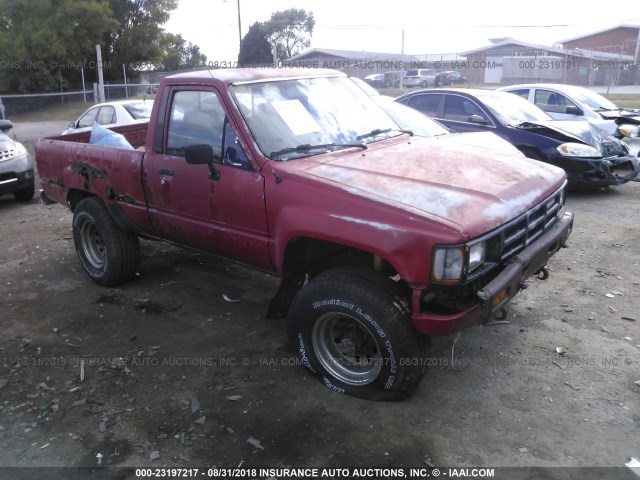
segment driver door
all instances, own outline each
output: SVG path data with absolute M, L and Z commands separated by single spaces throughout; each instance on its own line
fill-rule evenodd
M 267 226 L 264 201 L 264 179 L 248 155 L 249 151 L 237 135 L 237 130 L 230 121 L 217 91 L 211 88 L 190 86 L 171 89 L 166 100 L 166 107 L 158 119 L 156 145 L 149 147 L 149 158 L 145 161 L 146 191 L 151 222 L 158 235 L 174 242 L 211 252 L 265 269 L 270 269 Z M 211 147 L 213 157 L 208 165 L 187 164 L 185 158 L 186 148 L 194 145 Z

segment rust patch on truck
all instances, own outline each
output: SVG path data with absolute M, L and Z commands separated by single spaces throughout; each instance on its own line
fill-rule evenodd
M 106 169 L 99 170 L 92 166 L 84 162 L 77 162 L 72 165 L 72 171 L 85 178 L 85 183 L 84 187 L 88 189 L 92 188 L 94 184 L 96 179 L 108 179 L 108 173 Z

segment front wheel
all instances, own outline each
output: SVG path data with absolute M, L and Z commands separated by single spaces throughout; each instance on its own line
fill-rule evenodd
M 74 208 L 73 227 L 73 234 L 75 247 L 80 261 L 84 269 L 92 280 L 104 286 L 114 286 L 134 277 L 140 261 L 139 241 L 137 236 L 120 228 L 115 222 L 101 201 L 95 198 L 85 198 Z
M 423 343 L 414 330 L 403 301 L 394 291 L 393 282 L 374 272 L 353 268 L 339 268 L 322 273 L 309 282 L 296 296 L 289 312 L 288 325 L 289 331 L 304 366 L 318 376 L 327 387 L 337 392 L 372 400 L 400 400 L 406 398 L 417 388 L 423 372 Z

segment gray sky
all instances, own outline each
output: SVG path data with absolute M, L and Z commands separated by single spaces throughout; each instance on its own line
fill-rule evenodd
M 295 7 L 314 13 L 316 21 L 311 47 L 396 53 L 401 52 L 403 28 L 405 32 L 404 52 L 412 55 L 462 52 L 490 44 L 488 38 L 511 37 L 527 42 L 548 45 L 580 35 L 616 26 L 622 23 L 640 24 L 640 12 L 623 7 L 630 3 L 604 5 L 598 2 L 596 9 L 581 1 L 538 0 L 534 2 L 521 2 L 492 0 L 476 1 L 464 0 L 429 2 L 422 0 L 410 0 L 378 2 L 355 0 L 239 0 L 243 37 L 254 22 L 268 20 L 272 12 Z M 167 31 L 181 34 L 184 38 L 198 45 L 211 61 L 236 61 L 238 52 L 237 0 L 179 0 L 179 6 L 166 26 Z

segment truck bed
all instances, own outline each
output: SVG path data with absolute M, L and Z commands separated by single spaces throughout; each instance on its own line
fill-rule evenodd
M 69 203 L 72 196 L 92 194 L 104 199 L 106 203 L 112 207 L 120 207 L 128 220 L 144 231 L 150 229 L 144 192 L 142 184 L 142 166 L 145 153 L 144 149 L 148 124 L 138 124 L 111 129 L 127 138 L 135 150 L 117 148 L 106 146 L 89 144 L 90 132 L 52 137 L 36 141 L 35 152 L 38 163 L 38 170 L 45 198 L 65 205 Z

